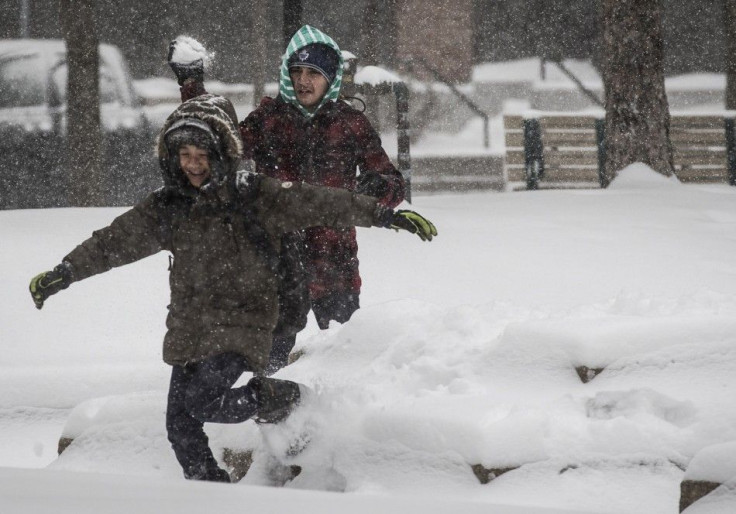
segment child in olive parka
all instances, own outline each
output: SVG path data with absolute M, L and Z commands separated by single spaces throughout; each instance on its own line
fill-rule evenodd
M 380 137 L 365 115 L 340 99 L 343 76 L 343 59 L 341 49 L 330 36 L 313 26 L 305 25 L 293 35 L 283 55 L 279 75 L 279 92 L 275 98 L 266 97 L 239 125 L 246 160 L 252 160 L 258 173 L 281 180 L 300 181 L 314 185 L 341 188 L 376 197 L 382 205 L 393 209 L 405 199 L 406 181 L 391 162 L 382 146 Z M 296 342 L 296 334 L 305 327 L 310 308 L 321 330 L 328 328 L 331 320 L 345 324 L 358 308 L 362 281 L 359 269 L 357 234 L 354 227 L 320 226 L 286 236 L 282 254 L 284 277 L 280 292 L 281 318 L 275 331 L 269 372 L 274 372 L 287 364 L 289 354 Z M 191 61 L 191 53 L 182 51 L 183 63 L 177 57 L 181 42 L 177 39 L 171 43 L 169 61 L 181 86 L 182 101 L 205 93 L 203 59 Z
M 394 211 L 378 204 L 375 198 L 341 190 L 279 180 L 236 170 L 243 151 L 233 107 L 225 98 L 205 94 L 182 104 L 166 121 L 158 139 L 158 155 L 166 184 L 75 248 L 58 266 L 33 278 L 29 287 L 35 304 L 40 310 L 48 297 L 76 282 L 165 250 L 174 254 L 170 274 L 171 298 L 163 347 L 163 360 L 173 366 L 167 406 L 167 434 L 186 478 L 215 481 L 229 481 L 229 476 L 215 461 L 202 425 L 206 422 L 239 423 L 251 418 L 265 423 L 282 421 L 300 398 L 298 384 L 261 376 L 268 362 L 273 330 L 278 317 L 278 278 L 275 263 L 282 234 L 312 226 L 377 226 L 408 230 L 429 241 L 437 232 L 431 223 L 412 211 Z M 245 370 L 256 374 L 245 386 L 232 387 Z

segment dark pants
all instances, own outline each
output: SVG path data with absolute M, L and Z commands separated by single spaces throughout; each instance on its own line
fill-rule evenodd
M 225 423 L 238 423 L 248 420 L 256 414 L 257 406 L 254 391 L 248 385 L 231 388 L 244 371 L 248 371 L 249 367 L 244 357 L 234 353 L 224 353 L 200 362 L 183 366 L 173 366 L 169 391 L 166 419 L 168 437 L 177 458 L 182 467 L 186 478 L 204 480 L 222 480 L 227 474 L 220 469 L 208 445 L 208 438 L 203 429 L 204 422 Z
M 269 363 L 266 370 L 266 375 L 271 375 L 287 365 L 289 356 L 291 351 L 295 345 L 296 339 L 296 334 L 288 336 L 274 336 L 272 342 L 272 346 L 269 358 Z
M 347 322 L 355 311 L 359 309 L 359 293 L 334 293 L 313 301 L 311 306 L 320 329 L 324 330 L 329 328 L 330 320 L 335 320 L 341 324 Z

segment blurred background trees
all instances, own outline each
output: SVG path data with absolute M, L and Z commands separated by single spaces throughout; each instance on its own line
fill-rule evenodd
M 97 2 L 100 41 L 118 45 L 130 62 L 134 77 L 168 76 L 164 56 L 169 40 L 179 34 L 187 34 L 202 41 L 218 55 L 211 76 L 227 82 L 252 82 L 255 69 L 253 63 L 259 53 L 251 46 L 254 34 L 265 34 L 267 80 L 275 80 L 280 56 L 284 48 L 284 27 L 296 23 L 297 15 L 285 20 L 283 12 L 301 14 L 301 21 L 316 25 L 330 34 L 344 47 L 370 63 L 396 68 L 405 56 L 400 54 L 401 49 L 411 48 L 412 52 L 445 46 L 459 55 L 466 56 L 468 64 L 535 56 L 591 58 L 598 63 L 601 52 L 601 0 L 463 0 L 451 2 L 444 0 L 358 0 L 348 3 L 329 0 L 278 0 L 265 3 L 264 12 L 238 0 L 212 0 L 205 5 L 195 0 L 181 0 L 175 3 L 158 0 L 122 0 L 118 2 Z M 724 3 L 734 0 L 663 0 L 662 30 L 665 47 L 663 66 L 667 75 L 694 71 L 722 72 L 725 68 Z M 20 38 L 23 4 L 28 7 L 28 34 L 34 38 L 62 38 L 58 18 L 60 0 L 7 0 L 0 12 L 0 38 Z M 265 26 L 256 27 L 257 17 L 264 19 Z M 467 80 L 467 72 L 459 74 L 458 81 Z
M 724 48 L 725 70 L 727 81 L 725 95 L 725 105 L 726 109 L 736 110 L 736 0 L 723 0 L 723 4 L 724 12 L 723 21 L 725 32 L 725 46 Z
M 604 0 L 603 16 L 603 49 L 606 56 L 602 66 L 606 102 L 605 136 L 606 154 L 605 172 L 609 182 L 614 178 L 617 171 L 634 162 L 644 162 L 657 171 L 668 176 L 674 172 L 672 149 L 669 136 L 670 118 L 664 78 L 664 48 L 662 28 L 663 12 L 663 0 Z
M 66 43 L 67 77 L 67 117 L 67 134 L 66 143 L 62 149 L 64 153 L 64 164 L 67 171 L 69 201 L 70 205 L 85 206 L 99 205 L 102 192 L 101 167 L 102 169 L 103 141 L 101 128 L 99 75 L 98 71 L 99 53 L 94 0 L 61 0 L 60 9 L 60 23 Z

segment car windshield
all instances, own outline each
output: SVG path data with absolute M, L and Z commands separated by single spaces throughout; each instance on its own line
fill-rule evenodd
M 45 103 L 46 93 L 45 89 L 47 81 L 42 59 L 38 56 L 26 56 L 0 60 L 0 100 L 0 107 L 4 108 L 11 107 L 22 107 L 36 105 Z
M 44 60 L 38 55 L 29 55 L 0 60 L 0 108 L 21 107 L 46 104 L 48 77 L 49 72 L 46 68 Z M 114 78 L 108 68 L 103 64 L 100 70 L 100 103 L 112 103 L 120 101 L 120 95 Z M 52 77 L 54 88 L 51 92 L 54 104 L 65 103 L 66 93 L 67 67 L 64 62 L 59 62 L 52 70 Z
M 118 92 L 115 80 L 111 75 L 110 71 L 103 65 L 100 69 L 100 80 L 99 84 L 100 92 L 100 103 L 112 103 L 120 100 L 120 96 Z M 53 76 L 54 83 L 59 95 L 59 99 L 61 103 L 65 103 L 66 99 L 66 92 L 67 68 L 65 64 L 55 69 Z

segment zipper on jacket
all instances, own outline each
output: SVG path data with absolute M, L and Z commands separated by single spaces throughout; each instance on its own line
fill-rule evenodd
M 242 253 L 241 245 L 238 237 L 237 236 L 233 227 L 232 220 L 230 216 L 224 216 L 223 223 L 226 227 L 226 229 L 235 247 L 238 256 L 240 256 Z
M 314 123 L 314 119 L 308 121 L 305 129 L 306 137 L 306 142 L 307 156 L 306 163 L 307 171 L 306 176 L 309 177 L 309 181 L 313 183 L 318 183 L 318 179 L 317 174 L 314 168 L 314 148 L 315 144 L 313 136 L 315 130 Z

